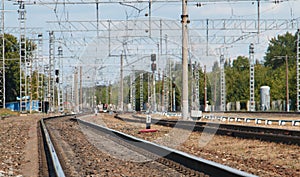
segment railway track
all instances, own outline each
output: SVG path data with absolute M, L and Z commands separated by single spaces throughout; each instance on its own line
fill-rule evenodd
M 248 124 L 254 123 L 255 124 L 275 125 L 282 126 L 290 126 L 295 127 L 300 125 L 299 113 L 293 112 L 229 112 L 221 113 L 215 112 L 217 113 L 205 113 L 202 118 L 204 119 L 216 121 L 217 120 L 224 122 L 235 122 L 240 123 L 242 122 Z M 228 115 L 226 116 L 223 115 Z
M 253 175 L 219 164 L 209 161 L 175 150 L 162 146 L 128 135 L 121 132 L 97 125 L 89 122 L 74 118 L 66 117 L 60 117 L 43 120 L 41 121 L 43 134 L 46 139 L 48 150 L 52 154 L 48 161 L 52 161 L 53 165 L 50 169 L 55 170 L 56 176 L 101 176 L 105 175 L 112 176 L 120 175 L 133 176 L 149 175 L 160 176 L 248 176 L 253 176 Z M 120 156 L 111 156 L 117 152 L 124 152 L 121 160 Z M 105 149 L 110 151 L 118 147 L 114 153 L 108 153 Z M 128 158 L 135 158 L 134 162 L 128 160 Z M 55 172 L 49 172 L 49 176 L 53 175 Z M 47 143 L 51 141 L 52 146 Z M 104 144 L 109 142 L 109 144 Z
M 228 124 L 212 123 L 204 122 L 186 121 L 172 120 L 158 119 L 152 118 L 152 122 L 155 124 L 171 127 L 177 126 L 176 127 L 185 129 L 193 131 L 197 131 L 201 132 L 205 130 L 205 132 L 212 133 L 219 135 L 225 135 L 235 137 L 250 139 L 256 139 L 264 141 L 280 143 L 300 145 L 300 131 L 274 128 L 261 127 L 255 126 L 249 126 L 232 124 Z M 135 119 L 122 117 L 118 116 L 114 117 L 125 121 L 132 122 L 136 122 L 140 123 L 145 122 L 145 117 L 137 116 L 133 115 L 132 117 Z
M 53 117 L 52 117 L 41 119 L 39 129 L 39 149 L 43 152 L 38 153 L 40 154 L 40 176 L 48 176 L 53 177 L 57 176 L 61 177 L 65 177 L 64 170 L 63 170 L 60 162 L 57 155 L 56 150 L 53 143 L 52 142 L 50 135 L 44 122 L 48 119 L 52 119 L 60 117 L 62 116 L 55 117 L 57 116 Z
M 231 114 L 237 114 L 254 115 L 259 116 L 268 115 L 266 116 L 273 115 L 282 116 L 287 117 L 285 116 L 293 117 L 297 116 L 298 118 L 300 115 L 300 113 L 298 112 L 291 112 L 293 111 L 288 112 L 284 111 L 286 112 L 278 111 L 254 111 L 256 112 L 250 111 L 226 111 L 222 113 Z M 209 113 L 218 113 L 216 112 L 206 112 Z

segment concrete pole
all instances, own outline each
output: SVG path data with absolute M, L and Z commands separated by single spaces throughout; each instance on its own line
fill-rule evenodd
M 164 112 L 165 110 L 165 90 L 164 83 L 165 85 L 164 80 L 165 76 L 164 75 L 164 71 L 162 71 L 162 91 L 161 106 L 161 111 Z
M 82 84 L 83 80 L 82 75 L 83 75 L 82 70 L 82 66 L 80 66 L 80 76 L 79 80 L 80 78 L 80 84 L 79 82 L 80 86 L 79 90 L 80 88 L 80 92 L 79 95 L 80 93 L 79 98 L 79 110 L 82 110 L 83 108 L 83 91 Z
M 285 58 L 286 68 L 286 102 L 287 108 L 286 106 L 286 110 L 288 113 L 290 108 L 289 101 L 289 87 L 288 83 L 289 85 L 288 78 L 289 78 L 288 75 L 289 74 L 288 67 L 288 57 L 286 54 Z
M 74 94 L 73 99 L 74 97 L 75 106 L 74 110 L 77 114 L 79 111 L 79 106 L 78 91 L 78 69 L 79 68 L 75 67 L 74 80 L 74 87 L 73 91 L 74 89 Z
M 123 111 L 123 54 L 121 54 L 120 61 L 120 111 Z
M 175 90 L 176 92 L 176 87 L 174 87 L 173 90 L 173 112 L 176 112 L 176 95 Z M 174 78 L 173 81 L 175 82 Z
M 204 65 L 204 111 L 206 111 L 207 107 L 206 108 L 207 98 L 207 87 L 206 72 L 206 65 Z
M 149 72 L 148 75 L 148 84 L 147 82 L 148 86 L 147 91 L 148 96 L 147 94 L 148 98 L 148 104 L 152 103 L 151 102 L 151 85 L 150 87 L 151 77 Z
M 155 62 L 156 60 L 156 54 L 151 54 L 151 58 L 152 64 L 151 63 L 152 77 L 152 84 L 153 88 L 152 99 L 152 111 L 155 112 L 157 111 L 156 100 L 156 90 L 155 85 L 156 87 L 155 78 L 155 73 L 156 67 L 157 67 Z
M 181 20 L 182 26 L 182 118 L 183 120 L 187 120 L 189 118 L 188 105 L 188 62 L 188 42 L 188 38 L 187 25 L 189 21 L 188 19 L 187 8 L 187 2 L 186 0 L 182 0 L 182 16 L 181 14 L 182 22 Z
M 156 90 L 155 86 L 156 88 L 155 75 L 155 70 L 153 70 L 152 81 L 153 81 L 152 85 L 153 83 L 153 112 L 156 112 L 157 111 L 156 100 Z

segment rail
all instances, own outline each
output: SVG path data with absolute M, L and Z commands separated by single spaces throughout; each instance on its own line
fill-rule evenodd
M 118 131 L 111 129 L 89 122 L 78 119 L 74 119 L 80 123 L 86 126 L 90 127 L 108 134 L 112 136 L 121 138 L 125 141 L 131 144 L 155 154 L 178 163 L 186 167 L 209 175 L 213 177 L 226 176 L 239 177 L 243 176 L 254 177 L 255 175 L 250 174 L 221 164 L 204 159 L 173 149 L 160 145 L 134 137 Z
M 270 125 L 274 123 L 278 123 L 278 125 L 286 125 L 284 124 L 289 123 L 293 126 L 299 126 L 300 124 L 300 120 L 288 120 L 286 119 L 282 120 L 278 120 L 263 118 L 249 118 L 231 117 L 223 116 L 205 115 L 207 116 L 203 116 L 203 118 L 211 120 L 216 120 L 223 121 L 234 122 L 232 121 L 239 122 L 243 122 L 247 123 L 254 122 L 256 124 L 260 124 L 264 123 L 266 125 Z
M 53 166 L 55 173 L 57 177 L 65 177 L 65 175 L 59 160 L 53 144 L 51 140 L 50 136 L 45 125 L 45 124 L 44 119 L 49 119 L 49 118 L 44 118 L 43 120 L 42 118 L 40 122 L 41 123 L 41 127 L 42 133 L 44 137 L 44 141 L 46 142 L 48 150 L 50 157 L 48 157 L 48 160 L 50 160 L 50 164 Z M 56 117 L 51 117 L 51 118 L 55 118 Z
M 231 124 L 223 124 L 207 122 L 184 121 L 180 121 L 180 126 L 176 126 L 179 128 L 191 130 L 200 132 L 204 130 L 204 129 L 208 132 L 213 132 L 219 135 L 224 135 L 248 139 L 256 139 L 264 141 L 280 143 L 289 144 L 300 145 L 300 131 L 296 130 L 292 130 L 272 128 L 252 126 L 239 125 Z M 154 124 L 172 127 L 177 124 L 177 120 L 170 120 L 158 119 L 152 118 L 152 123 Z M 114 117 L 119 119 L 129 121 L 143 123 L 141 122 L 145 122 L 145 118 L 138 116 L 133 116 L 136 120 L 128 118 L 123 118 L 117 115 Z

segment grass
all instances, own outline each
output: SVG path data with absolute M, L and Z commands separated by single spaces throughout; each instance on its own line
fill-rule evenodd
M 1 108 L 0 111 L 0 117 L 16 116 L 20 115 L 19 114 L 18 112 L 15 112 L 8 109 Z

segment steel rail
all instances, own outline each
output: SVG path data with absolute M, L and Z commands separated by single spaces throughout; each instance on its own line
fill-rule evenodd
M 213 120 L 225 121 L 227 120 L 229 122 L 235 121 L 236 122 L 242 122 L 249 123 L 253 121 L 256 124 L 262 124 L 264 121 L 265 125 L 270 125 L 274 123 L 274 122 L 279 124 L 277 125 L 286 125 L 284 124 L 289 123 L 293 126 L 296 126 L 300 124 L 300 120 L 299 119 L 297 120 L 279 119 L 261 118 L 244 118 L 229 116 L 230 117 L 224 116 L 211 116 L 207 115 L 202 117 L 206 119 Z
M 275 128 L 264 127 L 256 126 L 251 126 L 232 124 L 223 124 L 212 122 L 199 122 L 187 121 L 183 123 L 186 125 L 205 126 L 215 127 L 223 129 L 234 130 L 236 130 L 245 132 L 249 132 L 264 133 L 276 135 L 287 135 L 296 137 L 300 137 L 300 131 L 296 130 L 292 130 Z M 158 124 L 176 124 L 177 121 L 173 120 L 157 120 L 158 122 Z
M 292 144 L 300 146 L 300 131 L 283 129 L 271 128 L 253 126 L 249 126 L 229 124 L 223 124 L 207 122 L 180 121 L 180 125 L 176 125 L 178 121 L 176 120 L 166 120 L 151 118 L 153 124 L 166 126 L 171 127 L 175 126 L 179 128 L 191 130 L 201 132 L 203 131 L 216 133 L 218 135 L 224 135 L 248 139 L 256 139 L 264 141 L 280 143 L 288 144 Z M 143 123 L 145 122 L 145 117 L 135 116 L 132 117 L 137 118 L 137 120 L 116 116 L 114 117 L 119 119 L 129 121 Z
M 89 122 L 78 119 L 74 119 L 80 123 L 89 127 L 108 134 L 115 137 L 118 137 L 131 144 L 155 154 L 178 163 L 188 168 L 207 174 L 212 177 L 227 176 L 233 176 L 231 177 L 239 176 L 243 176 L 254 177 L 255 175 L 250 174 L 230 167 L 211 161 L 194 156 L 187 153 L 183 152 L 160 145 L 141 139 L 135 137 L 106 127 Z
M 52 164 L 55 171 L 56 176 L 59 177 L 65 177 L 64 170 L 63 170 L 58 157 L 53 144 L 51 140 L 50 136 L 47 130 L 44 120 L 50 118 L 44 118 L 43 120 L 42 118 L 40 122 L 42 127 L 41 129 L 45 139 L 43 140 L 46 142 L 49 152 L 49 153 L 51 157 L 51 161 L 50 163 Z M 56 117 L 51 117 L 54 118 Z

